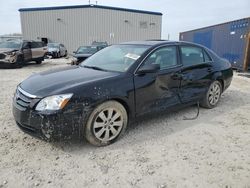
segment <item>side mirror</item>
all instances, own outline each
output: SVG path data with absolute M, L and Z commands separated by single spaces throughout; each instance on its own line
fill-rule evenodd
M 140 69 L 136 72 L 139 74 L 151 73 L 155 73 L 159 71 L 160 69 L 160 65 L 158 64 L 148 64 L 150 65 L 145 65 L 139 68 Z

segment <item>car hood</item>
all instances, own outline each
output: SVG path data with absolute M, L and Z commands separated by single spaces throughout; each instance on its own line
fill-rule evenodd
M 0 53 L 3 53 L 15 51 L 18 49 L 6 48 L 0 48 Z
M 57 94 L 64 93 L 65 90 L 92 82 L 107 78 L 114 77 L 119 75 L 119 73 L 102 71 L 85 68 L 77 66 L 68 66 L 70 67 L 61 68 L 34 74 L 32 75 L 21 83 L 20 86 L 23 90 L 33 95 L 35 95 L 39 97 L 43 97 Z
M 57 48 L 48 48 L 48 52 L 52 52 L 59 51 L 59 49 Z

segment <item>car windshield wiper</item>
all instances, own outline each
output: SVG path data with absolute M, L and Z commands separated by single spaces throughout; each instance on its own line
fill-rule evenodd
M 95 66 L 91 66 L 83 65 L 84 68 L 90 68 L 95 70 L 106 71 L 108 70 Z

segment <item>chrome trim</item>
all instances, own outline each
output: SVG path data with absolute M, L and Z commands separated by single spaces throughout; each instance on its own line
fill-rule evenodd
M 35 95 L 30 94 L 22 89 L 21 88 L 19 85 L 18 88 L 17 88 L 19 92 L 20 92 L 26 96 L 32 98 L 39 98 Z

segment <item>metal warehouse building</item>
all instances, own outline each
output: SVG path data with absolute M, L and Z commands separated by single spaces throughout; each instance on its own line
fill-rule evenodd
M 108 42 L 109 44 L 113 44 L 127 41 L 153 39 L 161 39 L 162 13 L 120 8 L 95 5 L 79 5 L 77 6 L 45 7 L 43 8 L 27 8 L 19 9 L 20 13 L 23 38 L 29 40 L 48 40 L 48 42 L 56 42 L 63 43 L 67 48 L 71 54 L 77 48 L 82 45 L 89 45 L 94 41 Z
M 246 70 L 250 69 L 250 17 L 225 23 L 193 30 L 180 33 L 180 40 L 188 41 L 198 43 L 203 45 L 213 50 L 220 56 L 224 58 L 229 60 L 235 68 L 246 71 Z

